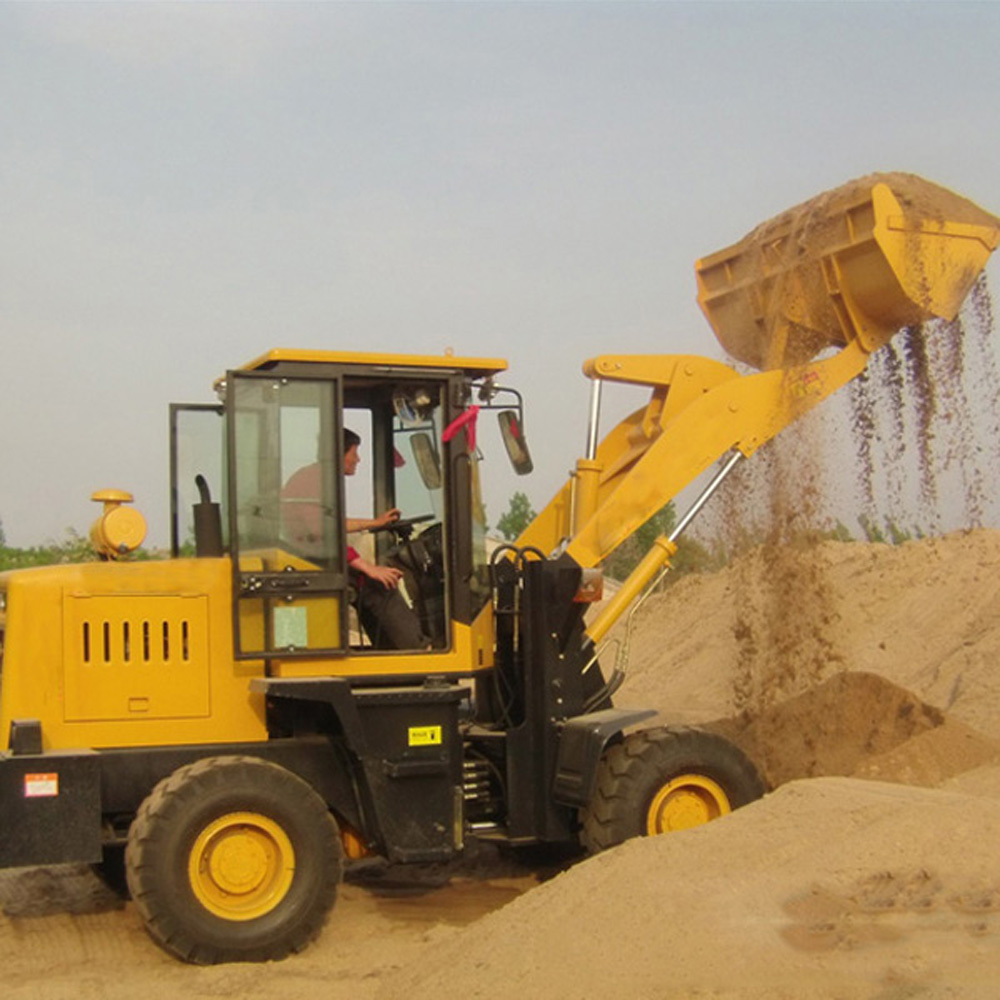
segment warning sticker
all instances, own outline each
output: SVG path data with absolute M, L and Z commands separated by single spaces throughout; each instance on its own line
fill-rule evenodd
M 409 746 L 421 746 L 440 745 L 442 742 L 442 728 L 439 724 L 432 726 L 410 727 L 408 731 L 408 740 Z
M 24 794 L 25 798 L 54 797 L 59 795 L 59 778 L 58 773 L 26 773 L 24 777 Z

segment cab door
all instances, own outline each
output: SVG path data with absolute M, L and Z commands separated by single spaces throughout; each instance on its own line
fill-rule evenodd
M 229 531 L 234 571 L 234 629 L 237 658 L 343 655 L 347 645 L 347 591 L 343 505 L 343 458 L 339 378 L 293 377 L 264 372 L 228 372 L 226 385 Z

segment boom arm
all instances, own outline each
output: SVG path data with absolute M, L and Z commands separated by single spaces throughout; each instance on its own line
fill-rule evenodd
M 529 545 L 551 552 L 568 538 L 567 553 L 583 568 L 595 567 L 657 511 L 728 451 L 735 449 L 748 457 L 767 441 L 860 373 L 867 365 L 868 353 L 857 341 L 829 359 L 802 366 L 742 376 L 728 366 L 707 359 L 688 356 L 603 356 L 586 363 L 584 371 L 591 377 L 654 386 L 649 403 L 620 423 L 602 442 L 593 461 L 581 458 L 576 472 L 518 540 L 518 545 Z M 574 510 L 574 483 L 596 472 L 598 481 L 592 510 L 581 510 L 582 499 L 578 494 Z

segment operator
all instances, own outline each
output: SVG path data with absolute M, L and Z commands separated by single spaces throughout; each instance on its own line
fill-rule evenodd
M 421 630 L 417 616 L 398 589 L 404 573 L 395 567 L 383 566 L 365 560 L 355 548 L 348 546 L 347 555 L 350 582 L 356 594 L 355 604 L 362 627 L 376 649 L 430 649 L 430 642 Z M 284 515 L 289 535 L 306 555 L 310 544 L 320 536 L 319 521 L 321 510 L 319 499 L 320 465 L 316 463 L 297 471 L 288 481 L 282 491 L 282 498 L 293 503 L 285 505 Z M 400 509 L 393 507 L 374 518 L 345 518 L 345 526 L 348 533 L 388 527 L 400 518 Z M 359 452 L 361 437 L 355 432 L 345 427 L 343 438 L 343 472 L 346 477 L 355 475 L 361 460 Z
M 353 547 L 348 546 L 347 559 L 352 583 L 357 593 L 356 606 L 362 626 L 376 648 L 407 649 L 419 649 L 430 648 L 430 641 L 422 633 L 417 616 L 398 590 L 403 574 L 398 568 L 371 563 L 363 559 Z M 393 507 L 374 519 L 346 518 L 347 532 L 378 529 L 389 526 L 400 518 L 400 509 Z M 344 476 L 354 476 L 361 461 L 359 451 L 361 440 L 357 432 L 344 428 Z

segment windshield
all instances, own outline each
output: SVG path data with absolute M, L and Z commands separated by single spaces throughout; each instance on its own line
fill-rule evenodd
M 394 452 L 396 503 L 407 517 L 430 515 L 438 522 L 444 518 L 443 471 L 439 445 L 441 432 L 440 410 L 436 409 L 429 419 L 411 424 L 405 423 L 397 416 L 394 428 Z

